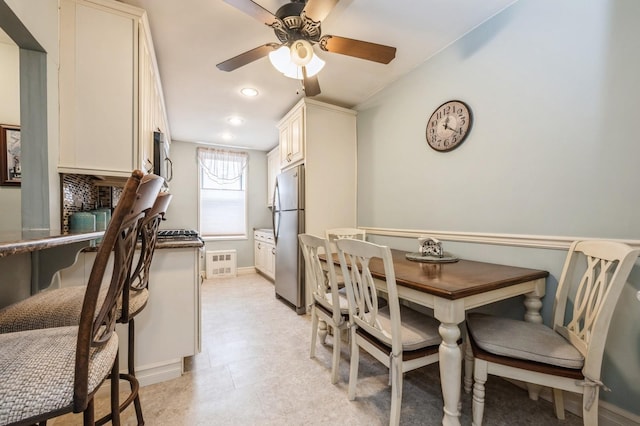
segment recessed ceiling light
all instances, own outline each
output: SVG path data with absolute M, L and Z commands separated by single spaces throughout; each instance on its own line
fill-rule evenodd
M 238 126 L 243 124 L 245 120 L 240 117 L 236 116 L 232 116 L 227 118 L 227 122 L 231 124 L 231 125 Z
M 254 88 L 242 88 L 240 92 L 244 95 L 248 97 L 254 97 L 258 95 L 258 91 Z
M 231 133 L 227 132 L 226 132 L 221 135 L 221 136 L 223 140 L 228 141 L 232 140 L 233 139 L 233 135 Z

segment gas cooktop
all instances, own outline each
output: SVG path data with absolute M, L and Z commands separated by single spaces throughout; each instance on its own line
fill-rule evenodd
M 190 241 L 194 241 L 200 239 L 196 230 L 178 229 L 174 230 L 159 230 L 157 237 L 160 240 L 171 240 Z

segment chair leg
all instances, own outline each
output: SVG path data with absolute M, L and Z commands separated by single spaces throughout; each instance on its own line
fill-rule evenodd
M 476 358 L 474 364 L 474 379 L 472 403 L 472 426 L 481 426 L 482 423 L 485 399 L 485 385 L 487 378 L 487 363 L 484 361 Z
M 83 413 L 83 425 L 86 426 L 91 426 L 95 425 L 95 420 L 94 415 L 95 417 L 94 404 L 94 400 L 92 397 L 89 401 L 87 406 Z M 46 425 L 46 420 L 44 423 L 40 423 L 40 425 Z
M 390 371 L 392 391 L 390 417 L 390 426 L 395 426 L 399 425 L 401 407 L 403 384 L 402 362 L 401 358 L 391 357 Z
M 564 405 L 563 396 L 563 392 L 561 389 L 557 389 L 553 388 L 553 398 L 556 417 L 561 420 L 565 419 Z
M 128 325 L 128 371 L 131 376 L 136 377 L 135 370 L 135 325 L 134 318 L 131 318 Z M 132 382 L 130 382 L 130 387 L 131 391 L 136 393 L 134 400 L 134 404 L 138 425 L 140 426 L 144 425 L 144 421 L 140 399 L 139 392 L 139 385 Z
M 310 358 L 315 358 L 316 340 L 318 332 L 318 317 L 315 304 L 314 306 L 313 304 L 311 314 L 312 322 L 311 339 Z
M 333 333 L 333 353 L 332 360 L 331 383 L 333 384 L 337 383 L 338 379 L 339 366 L 339 362 L 341 353 L 341 332 L 339 328 L 333 327 L 334 332 Z
M 588 404 L 588 400 L 592 397 L 589 394 L 589 389 L 585 389 L 585 393 L 583 395 L 582 408 L 583 406 L 583 420 L 584 426 L 598 426 L 598 416 L 599 394 L 599 387 L 594 387 L 593 392 L 595 392 L 595 395 L 593 395 L 593 400 L 589 410 L 585 409 Z
M 113 365 L 110 377 L 110 387 L 111 393 L 110 397 L 111 405 L 111 419 L 112 425 L 117 426 L 121 425 L 120 424 L 119 396 L 119 351 L 118 351 Z
M 531 383 L 527 383 L 526 386 L 528 390 L 529 398 L 532 400 L 537 401 L 539 398 L 540 393 L 543 387 L 540 385 Z
M 465 393 L 470 393 L 473 385 L 473 371 L 474 359 L 472 349 L 468 337 L 464 346 L 465 350 L 464 357 L 465 355 L 464 376 L 464 389 Z
M 351 327 L 351 346 L 350 367 L 350 371 L 348 393 L 348 397 L 350 401 L 355 399 L 357 376 L 358 376 L 359 352 L 359 347 L 357 342 L 357 338 L 355 334 L 355 327 Z

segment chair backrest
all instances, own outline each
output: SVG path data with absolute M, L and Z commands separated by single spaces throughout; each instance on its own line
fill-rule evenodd
M 172 198 L 172 195 L 168 193 L 159 193 L 152 207 L 142 221 L 139 233 L 141 244 L 140 255 L 134 271 L 131 275 L 129 286 L 124 287 L 122 301 L 122 313 L 119 321 L 125 323 L 129 321 L 129 305 L 130 291 L 141 291 L 148 287 L 149 279 L 149 272 L 157 241 L 157 235 L 159 226 L 166 212 Z
M 593 379 L 600 379 L 601 364 L 610 321 L 617 302 L 626 281 L 636 260 L 640 254 L 640 250 L 618 242 L 599 240 L 576 241 L 571 245 L 563 268 L 555 298 L 553 328 L 573 344 L 585 356 L 584 375 Z M 569 293 L 575 293 L 572 311 L 567 315 Z
M 362 240 L 366 240 L 366 231 L 361 229 L 353 228 L 334 228 L 330 229 L 325 229 L 325 238 L 329 241 L 330 247 L 333 252 L 337 252 L 336 241 L 338 240 L 347 238 L 352 239 Z
M 361 229 L 355 228 L 334 228 L 325 230 L 326 238 L 329 242 L 334 242 L 340 239 L 348 238 L 362 240 L 366 240 L 366 231 Z
M 139 228 L 146 213 L 152 206 L 160 190 L 163 179 L 154 175 L 145 175 L 137 169 L 126 182 L 124 189 L 98 250 L 87 284 L 80 318 L 77 344 L 74 389 L 74 411 L 85 410 L 89 401 L 88 392 L 89 360 L 94 349 L 107 343 L 115 331 L 117 301 L 129 279 Z M 112 251 L 114 258 L 112 274 L 106 290 L 106 296 L 101 300 L 100 294 L 104 276 Z
M 334 307 L 332 316 L 336 324 L 340 322 L 341 318 L 340 307 L 336 274 L 329 243 L 326 239 L 309 234 L 299 234 L 298 237 L 305 261 L 305 270 L 307 274 L 308 281 L 308 285 L 315 300 L 319 300 L 326 299 L 326 295 L 330 293 L 331 301 L 331 305 Z M 326 277 L 322 263 L 326 264 L 327 272 Z M 326 263 L 321 260 L 320 255 L 325 255 Z
M 341 239 L 336 241 L 342 271 L 349 300 L 350 321 L 368 333 L 383 341 L 391 341 L 393 354 L 399 354 L 402 349 L 400 330 L 401 317 L 394 270 L 391 252 L 389 247 L 354 239 Z M 374 262 L 381 262 L 384 268 L 386 280 L 378 280 L 381 290 L 387 294 L 390 314 L 390 323 L 391 336 L 388 330 L 383 330 L 379 318 L 378 292 L 369 265 Z

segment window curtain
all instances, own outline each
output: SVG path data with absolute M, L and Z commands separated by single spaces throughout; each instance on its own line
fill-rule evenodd
M 241 179 L 247 165 L 248 155 L 246 152 L 241 152 L 210 148 L 197 148 L 198 161 L 203 171 L 210 179 L 219 184 L 227 184 L 234 183 Z

